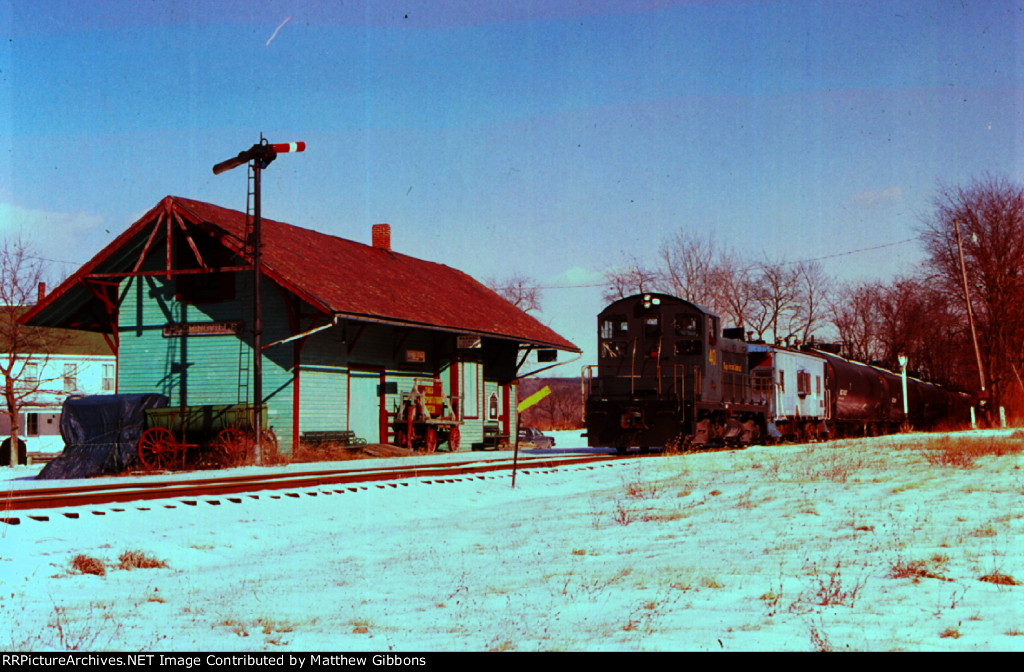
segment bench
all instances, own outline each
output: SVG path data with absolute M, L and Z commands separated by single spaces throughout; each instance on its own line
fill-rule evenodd
M 325 444 L 340 444 L 346 446 L 361 446 L 366 444 L 366 440 L 355 436 L 354 432 L 350 430 L 335 430 L 331 431 L 316 431 L 302 432 L 300 437 L 301 442 L 311 446 L 321 446 Z
M 507 449 L 509 446 L 509 434 L 501 432 L 500 426 L 496 424 L 485 424 L 483 430 L 483 442 L 473 444 L 473 450 L 488 450 Z

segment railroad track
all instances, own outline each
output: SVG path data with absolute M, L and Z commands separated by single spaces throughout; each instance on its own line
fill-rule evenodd
M 19 524 L 21 518 L 10 516 L 10 512 L 66 508 L 163 499 L 178 500 L 187 505 L 197 505 L 198 498 L 229 495 L 244 495 L 255 498 L 257 492 L 347 486 L 351 490 L 355 484 L 377 483 L 378 487 L 397 486 L 394 481 L 419 478 L 427 482 L 447 482 L 497 471 L 510 471 L 513 467 L 513 458 L 490 459 L 446 463 L 374 468 L 328 469 L 296 473 L 282 472 L 187 479 L 140 477 L 139 481 L 110 483 L 96 482 L 86 486 L 49 487 L 13 490 L 0 494 L 0 523 Z M 523 472 L 624 459 L 615 455 L 601 454 L 580 456 L 531 456 L 518 458 L 518 469 Z M 36 519 L 47 519 L 47 514 L 41 514 L 27 516 Z M 69 517 L 78 517 L 77 511 L 63 514 Z

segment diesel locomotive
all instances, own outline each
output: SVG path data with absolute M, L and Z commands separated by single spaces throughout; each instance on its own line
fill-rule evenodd
M 933 384 L 840 357 L 832 352 L 745 342 L 741 329 L 721 329 L 720 317 L 688 301 L 667 294 L 646 293 L 614 301 L 598 315 L 598 365 L 584 368 L 582 385 L 586 431 L 589 446 L 613 447 L 621 453 L 634 446 L 643 450 L 655 447 L 697 448 L 710 444 L 738 446 L 787 439 L 796 440 L 890 433 L 909 426 L 924 430 L 949 417 L 966 415 L 970 398 Z

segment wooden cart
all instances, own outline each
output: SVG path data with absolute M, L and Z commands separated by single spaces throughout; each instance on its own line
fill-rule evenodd
M 396 445 L 412 450 L 416 450 L 430 453 L 435 452 L 440 444 L 447 444 L 449 452 L 459 451 L 461 421 L 458 407 L 451 397 L 444 394 L 441 381 L 436 379 L 414 381 L 413 390 L 402 394 L 393 425 Z
M 255 407 L 251 404 L 172 407 L 145 410 L 146 428 L 139 440 L 138 455 L 143 468 L 149 471 L 179 468 L 220 468 L 241 465 L 251 461 L 256 437 L 254 429 Z M 264 451 L 276 453 L 278 439 L 267 425 L 267 412 L 264 404 L 263 411 L 262 447 Z

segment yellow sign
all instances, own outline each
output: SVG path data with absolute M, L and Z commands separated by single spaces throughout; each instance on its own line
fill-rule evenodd
M 548 386 L 545 386 L 535 393 L 520 402 L 517 407 L 517 412 L 521 412 L 538 403 L 552 393 Z

